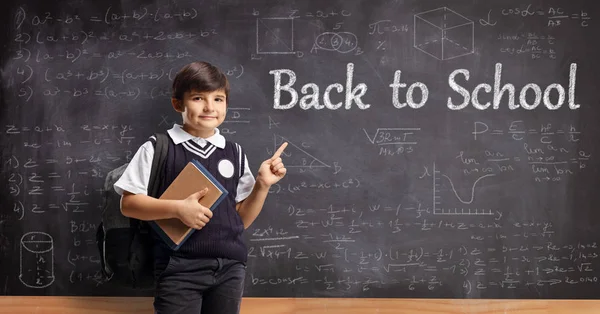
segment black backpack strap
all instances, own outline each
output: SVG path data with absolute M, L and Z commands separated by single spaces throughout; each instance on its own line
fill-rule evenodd
M 160 133 L 155 133 L 156 140 L 154 143 L 154 152 L 150 176 L 147 191 L 147 195 L 158 198 L 158 194 L 160 186 L 160 180 L 162 176 L 165 165 L 165 161 L 167 156 L 169 144 L 169 140 L 166 134 Z M 130 219 L 130 225 L 135 228 L 140 227 L 145 227 L 144 223 L 140 225 L 141 221 L 137 219 Z
M 167 155 L 168 151 L 169 141 L 167 135 L 163 133 L 155 133 L 156 143 L 154 149 L 154 154 L 151 171 L 150 177 L 148 185 L 148 195 L 154 197 L 159 198 L 158 191 L 160 187 L 160 179 L 164 171 L 165 162 Z

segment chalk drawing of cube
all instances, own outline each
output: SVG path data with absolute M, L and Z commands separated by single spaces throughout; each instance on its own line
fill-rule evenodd
M 295 54 L 294 47 L 294 18 L 258 18 L 256 22 L 256 50 L 257 54 Z
M 431 56 L 440 60 L 447 60 L 474 53 L 474 22 L 446 7 L 439 8 L 414 15 L 414 47 Z

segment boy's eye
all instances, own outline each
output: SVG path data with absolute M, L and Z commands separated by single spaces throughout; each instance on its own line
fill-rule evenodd
M 216 98 L 215 100 L 220 102 L 224 100 L 221 98 Z

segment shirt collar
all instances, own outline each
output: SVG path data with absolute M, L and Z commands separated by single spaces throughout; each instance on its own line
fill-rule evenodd
M 176 145 L 186 141 L 191 140 L 203 147 L 209 142 L 222 150 L 225 146 L 225 139 L 220 133 L 219 129 L 215 127 L 215 134 L 207 138 L 196 137 L 190 134 L 183 129 L 181 125 L 177 124 L 173 124 L 175 125 L 170 129 L 167 132 L 173 141 Z

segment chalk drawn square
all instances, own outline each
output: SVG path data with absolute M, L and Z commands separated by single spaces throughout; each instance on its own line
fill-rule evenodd
M 447 60 L 474 53 L 474 22 L 446 7 L 441 8 L 419 13 L 414 16 L 414 47 L 439 60 Z
M 293 18 L 258 18 L 256 22 L 256 44 L 257 54 L 294 54 L 294 35 L 293 37 L 294 29 Z

